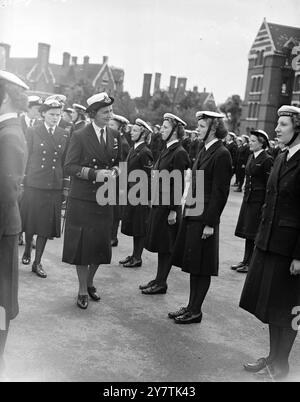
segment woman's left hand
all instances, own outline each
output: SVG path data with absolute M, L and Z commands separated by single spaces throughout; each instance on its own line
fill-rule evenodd
M 205 226 L 202 234 L 202 239 L 204 240 L 212 236 L 213 236 L 214 232 L 214 228 L 213 227 Z
M 300 260 L 293 260 L 290 267 L 290 271 L 291 275 L 300 275 Z

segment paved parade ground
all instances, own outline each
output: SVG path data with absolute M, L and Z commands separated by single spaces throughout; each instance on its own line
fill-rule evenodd
M 99 268 L 95 283 L 102 297 L 100 303 L 91 302 L 86 312 L 76 307 L 77 281 L 75 268 L 61 262 L 62 238 L 47 243 L 43 264 L 48 276 L 47 280 L 41 279 L 31 273 L 31 268 L 20 265 L 20 314 L 12 324 L 6 352 L 7 381 L 125 381 L 183 381 L 257 381 L 256 377 L 243 371 L 241 363 L 267 355 L 268 351 L 268 328 L 237 306 L 246 275 L 230 271 L 230 265 L 241 260 L 243 252 L 243 241 L 234 237 L 234 231 L 243 194 L 232 192 L 222 218 L 220 240 L 220 277 L 212 279 L 212 285 L 203 308 L 203 320 L 201 324 L 177 325 L 167 317 L 167 313 L 187 304 L 189 289 L 188 275 L 176 268 L 172 269 L 168 283 L 169 289 L 166 295 L 147 296 L 140 293 L 137 285 L 147 282 L 154 277 L 156 268 L 156 255 L 146 252 L 143 256 L 143 268 L 125 269 L 118 264 L 120 258 L 131 253 L 132 239 L 122 235 L 119 236 L 119 247 L 113 249 L 112 265 Z M 300 339 L 297 338 L 291 358 L 291 381 L 300 380 Z M 20 258 L 24 251 L 20 246 Z

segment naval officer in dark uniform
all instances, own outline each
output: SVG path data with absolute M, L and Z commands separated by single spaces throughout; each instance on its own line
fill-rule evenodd
M 24 192 L 21 204 L 22 223 L 25 234 L 25 248 L 22 260 L 23 265 L 29 265 L 31 261 L 31 249 L 33 236 L 37 235 L 35 259 L 32 265 L 32 271 L 38 276 L 45 279 L 47 275 L 41 264 L 41 260 L 48 239 L 56 237 L 59 238 L 61 234 L 61 214 L 63 179 L 63 167 L 64 159 L 68 143 L 68 133 L 57 126 L 58 122 L 60 118 L 62 105 L 56 101 L 51 99 L 45 101 L 41 108 L 41 112 L 44 122 L 36 127 L 29 129 L 27 133 L 28 159 L 24 184 Z
M 243 261 L 230 267 L 240 273 L 247 273 L 254 249 L 254 241 L 257 233 L 261 218 L 262 207 L 264 203 L 267 182 L 270 174 L 273 163 L 273 159 L 266 151 L 269 145 L 269 138 L 266 132 L 262 130 L 251 130 L 249 146 L 252 153 L 249 158 L 246 167 L 246 178 L 244 196 L 235 232 L 236 237 L 245 238 L 245 247 Z
M 133 237 L 133 253 L 129 256 L 119 262 L 126 268 L 140 267 L 142 264 L 142 254 L 144 247 L 145 239 L 147 232 L 147 226 L 149 213 L 150 209 L 149 205 L 131 205 L 129 198 L 127 204 L 123 209 L 121 232 L 126 235 Z M 147 140 L 152 132 L 151 128 L 146 122 L 141 119 L 136 119 L 131 131 L 131 135 L 134 145 L 131 149 L 126 160 L 127 164 L 127 173 L 129 176 L 131 172 L 139 170 L 145 172 L 147 176 L 147 182 L 143 188 L 147 192 L 149 204 L 151 199 L 151 171 L 153 167 L 153 157 L 151 152 L 147 145 Z M 137 184 L 135 183 L 128 183 L 128 187 L 127 190 L 129 194 L 131 188 Z
M 118 174 L 121 149 L 119 133 L 111 129 L 107 126 L 112 116 L 112 106 L 114 99 L 103 92 L 94 95 L 87 100 L 88 105 L 87 112 L 92 120 L 91 124 L 87 125 L 84 129 L 74 132 L 72 136 L 66 158 L 65 167 L 65 173 L 71 177 L 71 189 L 69 194 L 63 252 L 63 261 L 76 266 L 78 275 L 79 287 L 77 302 L 78 307 L 84 309 L 88 308 L 88 295 L 95 301 L 99 301 L 100 297 L 93 283 L 94 277 L 100 264 L 109 264 L 111 260 L 111 234 L 113 218 L 113 207 L 109 205 L 99 205 L 96 200 L 97 190 L 109 179 L 113 180 Z
M 196 186 L 196 173 L 199 169 L 204 171 L 204 206 L 203 211 L 200 215 L 193 212 L 193 208 L 185 208 L 182 223 L 176 241 L 172 258 L 173 265 L 181 267 L 183 271 L 190 274 L 190 293 L 189 302 L 187 306 L 169 314 L 169 318 L 173 318 L 177 324 L 183 324 L 200 323 L 202 319 L 202 306 L 211 283 L 211 276 L 218 276 L 219 264 L 219 230 L 220 218 L 228 198 L 232 173 L 232 161 L 229 151 L 224 145 L 222 140 L 226 137 L 227 133 L 223 120 L 223 114 L 207 111 L 202 111 L 197 113 L 199 137 L 205 144 L 199 153 L 192 170 L 192 186 L 193 196 L 197 195 Z
M 177 196 L 182 197 L 184 190 L 185 173 L 190 167 L 190 160 L 188 154 L 181 144 L 181 140 L 184 134 L 186 123 L 176 115 L 170 113 L 166 113 L 161 128 L 161 133 L 162 139 L 165 143 L 165 148 L 161 153 L 154 167 L 154 174 L 159 173 L 171 173 L 175 171 L 180 180 L 180 188 L 177 188 L 176 183 L 171 179 L 168 188 L 164 187 L 161 179 L 151 195 L 152 203 L 152 207 L 150 212 L 148 229 L 145 248 L 149 251 L 158 254 L 158 265 L 155 279 L 144 285 L 139 286 L 143 294 L 150 295 L 163 294 L 167 292 L 167 280 L 171 267 L 171 258 L 179 225 L 181 210 L 180 199 L 178 204 L 176 200 Z M 166 195 L 168 199 L 168 205 L 163 202 Z
M 20 195 L 20 188 L 25 170 L 27 153 L 26 143 L 19 119 L 17 114 L 27 110 L 27 97 L 24 89 L 28 89 L 27 85 L 14 75 L 6 71 L 0 71 L 0 378 L 4 367 L 3 355 L 9 328 L 10 321 L 16 317 L 19 311 L 18 302 L 18 236 L 21 230 L 21 223 L 18 200 Z
M 41 122 L 40 109 L 42 102 L 41 98 L 39 96 L 31 95 L 33 96 L 28 96 L 28 108 L 26 112 L 20 117 L 21 125 L 26 139 L 28 129 L 35 126 Z
M 270 345 L 270 351 L 267 358 L 261 358 L 257 362 L 245 364 L 245 370 L 252 372 L 264 371 L 260 374 L 271 374 L 274 379 L 282 380 L 289 374 L 289 356 L 297 334 L 299 319 L 295 315 L 299 314 L 300 298 L 300 159 L 300 108 L 292 106 L 282 106 L 278 111 L 279 117 L 276 130 L 279 142 L 287 147 L 287 151 L 279 155 L 275 161 L 267 184 L 266 197 L 263 209 L 261 222 L 255 242 L 256 246 L 246 279 L 240 302 L 240 307 L 257 317 L 260 321 L 269 325 Z
M 82 105 L 74 103 L 72 106 L 73 111 L 72 112 L 72 120 L 73 126 L 72 133 L 75 131 L 81 130 L 81 129 L 85 128 L 86 124 L 86 115 L 85 117 L 86 111 L 86 107 L 85 107 Z

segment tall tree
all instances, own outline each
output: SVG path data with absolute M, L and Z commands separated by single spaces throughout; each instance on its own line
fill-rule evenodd
M 238 95 L 232 95 L 227 99 L 225 103 L 221 104 L 219 108 L 226 116 L 228 120 L 229 129 L 237 134 L 239 134 L 239 130 L 241 117 L 242 109 L 242 100 L 240 96 Z

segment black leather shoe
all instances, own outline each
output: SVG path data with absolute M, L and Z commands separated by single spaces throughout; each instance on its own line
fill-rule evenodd
M 77 302 L 77 306 L 82 309 L 87 309 L 88 305 L 88 295 L 78 295 Z
M 251 363 L 247 363 L 243 365 L 244 369 L 248 372 L 255 373 L 257 373 L 263 369 L 266 368 L 267 364 L 267 359 L 265 358 L 261 358 L 256 361 L 257 362 Z
M 202 313 L 198 314 L 194 314 L 191 312 L 187 311 L 186 313 L 174 319 L 174 322 L 177 324 L 188 324 L 197 323 L 201 323 L 202 319 Z
M 23 246 L 24 244 L 23 234 L 20 234 L 19 237 L 18 244 L 19 246 Z
M 25 265 L 29 265 L 31 261 L 31 257 L 24 254 L 22 258 L 22 264 Z
M 134 258 L 133 257 L 130 261 L 124 264 L 123 265 L 124 268 L 132 268 L 141 267 L 142 265 L 142 260 L 138 260 Z
M 248 265 L 246 265 L 242 267 L 237 269 L 236 272 L 243 273 L 248 273 L 248 267 L 249 269 Z
M 118 245 L 118 239 L 115 239 L 111 240 L 111 247 L 117 247 Z
M 144 285 L 140 285 L 139 288 L 140 290 L 144 290 L 151 287 L 151 286 L 155 285 L 156 281 L 155 280 L 151 280 L 151 281 Z
M 243 262 L 241 262 L 239 263 L 231 266 L 232 271 L 233 270 L 237 270 L 237 269 L 245 266 L 245 263 Z
M 289 365 L 288 365 L 284 367 L 275 367 L 272 363 L 270 364 L 267 363 L 265 367 L 261 370 L 260 371 L 255 373 L 256 377 L 261 379 L 264 378 L 268 378 L 279 382 L 285 380 L 289 373 Z
M 99 300 L 100 302 L 101 298 L 97 292 L 97 289 L 94 287 L 89 287 L 87 288 L 88 292 L 88 293 L 91 299 L 98 302 Z
M 133 256 L 128 256 L 122 260 L 119 261 L 119 264 L 123 265 L 129 262 L 133 259 Z
M 155 283 L 155 284 L 143 290 L 142 289 L 142 294 L 148 295 L 165 294 L 166 294 L 167 290 L 167 286 L 162 286 Z
M 184 314 L 188 311 L 186 307 L 181 307 L 180 309 L 174 312 L 170 312 L 169 311 L 168 316 L 170 319 L 174 319 L 178 317 L 183 315 Z
M 47 278 L 47 274 L 46 273 L 43 269 L 43 268 L 41 264 L 37 264 L 33 263 L 32 268 L 32 272 L 34 272 L 38 277 L 43 278 Z

